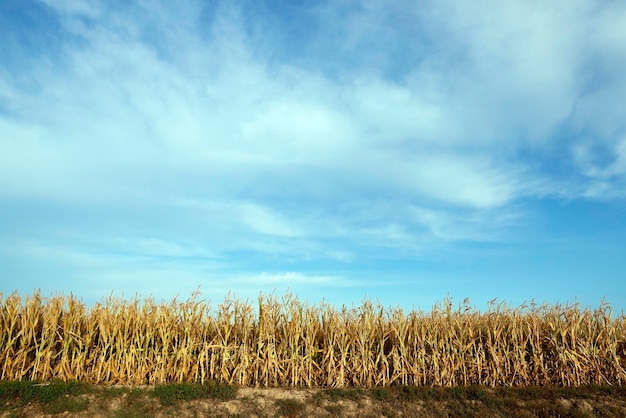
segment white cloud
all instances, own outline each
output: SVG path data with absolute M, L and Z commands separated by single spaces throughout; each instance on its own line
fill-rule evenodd
M 407 166 L 407 176 L 417 190 L 421 191 L 427 196 L 433 197 L 443 202 L 464 206 L 483 208 L 491 208 L 507 204 L 518 195 L 513 178 L 515 168 L 510 168 L 512 173 L 506 173 L 502 170 L 491 166 L 485 161 L 460 156 L 446 155 L 421 159 L 417 158 L 414 162 L 404 161 Z
M 421 224 L 430 230 L 436 238 L 446 241 L 455 241 L 460 240 L 488 242 L 493 241 L 503 241 L 508 234 L 505 232 L 518 225 L 524 216 L 518 209 L 511 209 L 504 211 L 467 211 L 459 213 L 451 213 L 446 211 L 420 207 L 411 207 L 411 213 L 416 223 Z
M 238 279 L 239 281 L 244 282 L 248 285 L 261 286 L 265 287 L 270 286 L 284 285 L 291 286 L 300 285 L 317 286 L 322 285 L 326 287 L 338 287 L 349 286 L 350 283 L 337 276 L 326 276 L 305 274 L 298 272 L 272 273 L 264 272 L 258 275 L 245 276 Z
M 449 111 L 441 106 L 427 91 L 433 87 L 425 80 L 417 86 L 406 86 L 386 81 L 378 77 L 370 77 L 356 79 L 352 91 L 348 90 L 346 95 L 349 100 L 356 118 L 363 124 L 363 136 L 371 136 L 381 142 L 387 142 L 394 143 L 400 141 L 405 141 L 410 138 L 417 144 L 435 145 L 445 145 L 450 141 L 450 137 L 457 138 L 460 133 L 459 127 L 454 124 Z
M 378 76 L 357 77 L 355 82 L 347 85 L 319 78 L 314 72 L 286 70 L 269 75 L 263 61 L 252 53 L 241 27 L 241 17 L 230 8 L 221 8 L 213 27 L 214 39 L 207 45 L 214 56 L 197 62 L 200 67 L 208 66 L 203 78 L 189 77 L 194 71 L 160 59 L 152 47 L 135 39 L 125 39 L 106 29 L 96 29 L 85 35 L 92 46 L 69 52 L 73 66 L 68 73 L 49 76 L 39 74 L 46 86 L 43 97 L 30 105 L 45 108 L 38 122 L 68 143 L 70 161 L 58 161 L 57 166 L 73 165 L 75 172 L 95 171 L 100 180 L 87 187 L 91 190 L 118 182 L 113 172 L 127 173 L 171 167 L 174 175 L 190 163 L 211 182 L 226 181 L 236 188 L 244 185 L 234 170 L 244 166 L 249 176 L 271 172 L 288 177 L 293 164 L 305 164 L 314 172 L 341 173 L 350 184 L 383 178 L 393 188 L 404 185 L 404 192 L 455 204 L 490 207 L 505 204 L 515 197 L 516 190 L 502 168 L 428 148 L 434 143 L 437 148 L 451 137 L 471 144 L 477 131 L 463 133 L 464 119 L 458 120 L 458 109 L 441 99 L 441 92 L 423 98 L 419 85 L 405 86 L 385 81 Z M 397 156 L 385 156 L 385 148 L 396 147 L 407 157 L 396 167 Z M 181 55 L 197 53 L 180 44 Z M 83 156 L 94 150 L 94 160 L 84 161 Z M 201 85 L 206 86 L 209 97 L 203 96 Z M 307 193 L 307 183 L 300 189 Z
M 616 140 L 607 141 L 581 140 L 572 146 L 571 151 L 574 161 L 584 181 L 580 187 L 581 193 L 586 197 L 596 199 L 606 199 L 623 198 L 626 194 L 623 187 L 626 183 L 626 138 L 622 137 Z
M 91 253 L 66 244 L 53 244 L 30 240 L 15 238 L 10 239 L 4 238 L 0 243 L 0 247 L 3 253 L 19 257 L 28 257 L 37 260 L 44 260 L 70 264 L 85 267 L 101 267 L 106 264 L 106 260 L 97 254 Z
M 264 234 L 291 237 L 299 235 L 298 230 L 287 221 L 279 217 L 275 212 L 256 204 L 242 204 L 238 208 L 244 223 L 254 230 Z
M 202 247 L 186 245 L 169 240 L 151 237 L 142 237 L 136 238 L 120 237 L 110 239 L 111 244 L 116 253 L 136 254 L 137 256 L 158 258 L 163 257 L 200 257 L 205 258 L 214 257 L 213 253 Z

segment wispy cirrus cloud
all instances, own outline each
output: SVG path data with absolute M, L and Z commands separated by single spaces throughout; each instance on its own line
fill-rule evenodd
M 185 270 L 193 280 L 209 272 L 174 260 L 200 258 L 228 276 L 237 269 L 236 253 L 247 253 L 252 278 L 259 271 L 299 283 L 328 275 L 311 271 L 313 261 L 327 265 L 353 266 L 379 259 L 409 260 L 458 243 L 512 242 L 511 236 L 535 216 L 536 206 L 528 203 L 549 200 L 609 201 L 622 198 L 626 176 L 624 108 L 626 77 L 621 69 L 626 59 L 626 5 L 588 0 L 560 1 L 549 4 L 532 1 L 490 2 L 431 1 L 397 4 L 381 1 L 351 1 L 275 7 L 269 1 L 241 6 L 223 2 L 171 5 L 166 2 L 74 2 L 48 0 L 32 3 L 32 13 L 11 15 L 11 19 L 49 22 L 27 33 L 14 22 L 4 43 L 9 55 L 0 62 L 0 191 L 6 214 L 34 213 L 39 205 L 49 209 L 17 227 L 6 224 L 6 237 L 30 239 L 47 248 L 89 248 L 97 254 L 129 254 L 146 257 L 165 271 Z M 288 22 L 307 22 L 308 32 Z

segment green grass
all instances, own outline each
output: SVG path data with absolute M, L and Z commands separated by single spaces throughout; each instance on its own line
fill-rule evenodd
M 355 405 L 369 405 L 362 411 L 365 416 L 415 416 L 418 407 L 429 416 L 481 417 L 486 416 L 528 417 L 558 417 L 623 416 L 626 409 L 626 386 L 607 386 L 591 385 L 571 388 L 555 387 L 502 387 L 492 388 L 477 386 L 446 388 L 421 387 L 397 385 L 389 387 L 330 389 L 320 390 L 301 400 L 286 398 L 275 399 L 270 411 L 277 416 L 292 418 L 305 416 L 319 409 L 334 416 L 340 416 L 353 409 Z M 25 417 L 34 411 L 50 415 L 80 413 L 97 413 L 103 416 L 118 418 L 146 418 L 162 413 L 168 416 L 176 416 L 185 408 L 190 416 L 202 416 L 206 412 L 183 402 L 204 399 L 223 401 L 236 399 L 237 387 L 211 382 L 204 384 L 167 384 L 146 388 L 92 386 L 85 383 L 54 381 L 44 383 L 27 381 L 0 381 L 0 415 L 11 417 Z M 253 412 L 260 416 L 267 413 L 254 400 L 262 395 L 262 389 L 259 394 L 237 399 L 237 404 L 243 408 L 239 413 L 244 416 Z
M 72 397 L 66 394 L 65 396 L 43 405 L 43 412 L 50 414 L 60 414 L 65 412 L 69 412 L 71 413 L 84 411 L 88 409 L 89 405 L 89 399 L 82 397 Z
M 196 384 L 168 384 L 156 386 L 149 394 L 146 390 L 137 388 L 117 387 L 95 387 L 79 382 L 65 382 L 54 380 L 49 382 L 27 381 L 0 381 L 0 412 L 9 411 L 9 416 L 20 416 L 16 410 L 21 408 L 28 404 L 39 404 L 43 413 L 49 414 L 60 414 L 66 412 L 73 413 L 87 410 L 91 404 L 87 394 L 94 395 L 97 400 L 96 404 L 100 410 L 107 410 L 110 402 L 114 399 L 121 399 L 121 407 L 111 415 L 116 418 L 152 417 L 156 409 L 154 403 L 150 401 L 150 396 L 158 398 L 163 406 L 171 406 L 180 401 L 207 398 L 223 400 L 236 398 L 236 387 L 210 382 L 204 385 Z
M 334 402 L 341 399 L 346 399 L 355 401 L 363 398 L 366 394 L 365 390 L 361 388 L 331 388 L 319 391 L 317 397 L 329 399 Z
M 236 398 L 237 389 L 229 385 L 225 385 L 215 382 L 209 382 L 203 385 L 202 384 L 174 383 L 166 384 L 156 386 L 152 394 L 160 400 L 162 405 L 170 406 L 175 404 L 179 401 L 186 401 L 198 399 L 210 399 L 227 400 Z
M 35 401 L 42 404 L 48 404 L 53 402 L 66 395 L 70 395 L 74 396 L 86 393 L 88 389 L 87 385 L 77 382 L 63 382 L 59 380 L 54 380 L 49 382 L 29 381 L 6 381 L 0 382 L 0 403 L 4 404 L 16 400 L 22 405 Z
M 388 399 L 391 395 L 391 391 L 387 388 L 381 387 L 379 388 L 373 388 L 371 391 L 372 396 L 377 400 L 384 401 Z

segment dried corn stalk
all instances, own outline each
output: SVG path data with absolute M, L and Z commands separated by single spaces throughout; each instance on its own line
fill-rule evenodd
M 22 299 L 16 292 L 4 299 L 0 292 L 0 379 L 9 380 L 56 378 L 110 384 L 149 384 L 214 380 L 244 386 L 301 386 L 306 387 L 385 386 L 395 384 L 448 386 L 477 384 L 491 386 L 621 384 L 626 382 L 626 316 L 612 317 L 611 308 L 603 303 L 598 309 L 582 309 L 576 304 L 548 306 L 524 305 L 516 308 L 494 303 L 483 313 L 471 308 L 468 301 L 454 310 L 449 299 L 428 313 L 384 307 L 365 300 L 360 306 L 336 308 L 327 304 L 309 305 L 288 294 L 281 298 L 261 295 L 256 304 L 229 296 L 215 310 L 195 294 L 188 300 L 157 303 L 152 299 L 128 301 L 110 297 L 92 307 L 87 307 L 71 295 L 42 298 L 39 292 Z

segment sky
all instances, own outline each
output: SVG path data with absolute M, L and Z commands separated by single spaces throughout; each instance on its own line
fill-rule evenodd
M 424 0 L 302 1 L 2 0 L 0 4 L 0 293 L 74 294 L 90 304 L 110 295 L 187 299 L 198 287 L 204 299 L 220 303 L 229 292 L 242 299 L 289 292 L 310 303 L 358 304 L 364 299 L 426 311 L 449 296 L 455 304 L 467 298 L 479 308 L 494 298 L 516 306 L 528 301 L 599 306 L 604 297 L 617 311 L 626 309 L 626 5 L 622 0 Z

